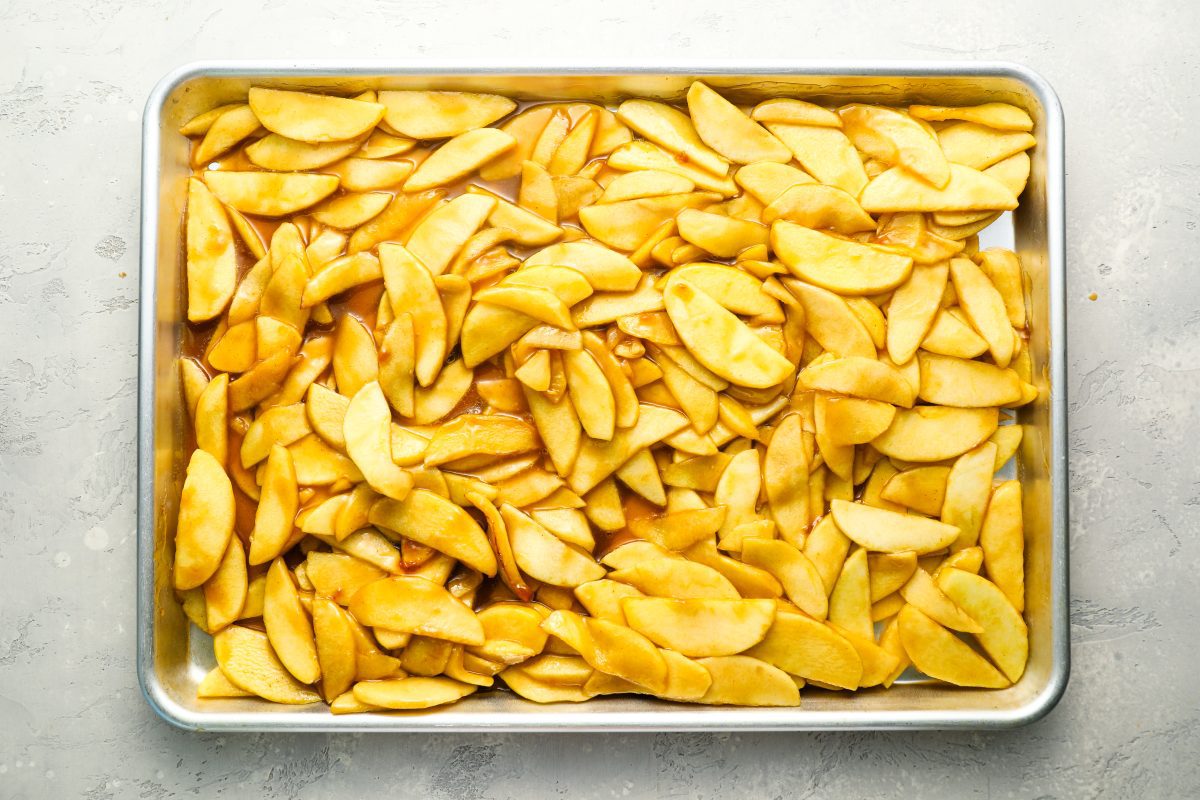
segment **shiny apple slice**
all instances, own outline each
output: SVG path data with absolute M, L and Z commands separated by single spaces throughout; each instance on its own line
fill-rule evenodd
M 314 205 L 329 196 L 338 188 L 339 180 L 335 175 L 307 173 L 283 173 L 239 171 L 207 171 L 203 179 L 213 194 L 223 202 L 241 212 L 266 217 L 283 217 Z
M 716 194 L 707 192 L 692 192 L 688 193 L 643 198 L 587 207 L 579 212 L 580 221 L 587 232 L 596 239 L 609 246 L 619 250 L 634 251 L 653 235 L 660 226 L 676 217 L 679 212 L 687 208 L 697 208 L 710 205 L 720 197 Z
M 370 511 L 369 519 L 371 523 L 438 550 L 489 576 L 496 575 L 496 559 L 484 532 L 469 514 L 460 507 L 426 489 L 413 489 L 402 502 L 386 498 L 378 500 Z
M 730 655 L 744 651 L 762 640 L 774 620 L 776 603 L 771 600 L 711 599 L 678 599 L 662 597 L 629 597 L 621 600 L 622 608 L 631 627 L 660 646 L 691 657 Z
M 688 108 L 697 132 L 701 139 L 720 154 L 732 161 L 744 164 L 762 160 L 786 163 L 791 160 L 791 152 L 780 141 L 718 93 L 697 80 L 689 89 L 687 96 Z
M 991 581 L 966 571 L 951 568 L 943 570 L 937 581 L 937 586 L 960 608 L 978 622 L 981 628 L 975 635 L 984 650 L 1011 682 L 1017 682 L 1024 672 L 1028 656 L 1029 643 L 1028 628 L 1020 613 L 1008 600 L 1004 593 Z
M 517 142 L 512 135 L 493 128 L 478 128 L 457 135 L 442 145 L 421 163 L 404 184 L 405 192 L 417 192 L 447 184 L 466 176 L 504 152 L 513 148 Z
M 223 207 L 203 181 L 194 178 L 189 180 L 187 226 L 188 319 L 192 322 L 201 322 L 215 317 L 224 311 L 233 296 L 237 283 L 236 251 L 228 217 Z
M 774 98 L 759 103 L 750 114 L 753 119 L 765 123 L 783 123 L 824 127 L 841 128 L 843 124 L 837 113 L 816 104 L 792 98 Z
M 595 242 L 587 240 L 551 245 L 538 251 L 524 261 L 523 268 L 527 269 L 535 266 L 552 265 L 568 267 L 581 273 L 595 291 L 630 291 L 635 288 L 642 276 L 641 270 L 625 256 Z
M 621 103 L 616 112 L 618 119 L 650 141 L 660 145 L 673 153 L 685 156 L 691 162 L 715 175 L 721 176 L 727 173 L 728 161 L 702 141 L 689 117 L 681 111 L 662 103 L 640 99 L 632 99 Z
M 222 673 L 237 687 L 276 703 L 298 705 L 318 702 L 321 698 L 318 694 L 299 682 L 286 670 L 273 651 L 266 634 L 257 630 L 235 625 L 218 632 L 213 638 L 214 653 Z
M 787 613 L 782 611 L 777 614 L 769 631 L 761 642 L 748 650 L 746 654 L 778 667 L 790 674 L 844 689 L 853 690 L 859 687 L 864 666 L 856 650 L 847 639 L 828 625 L 795 612 Z
M 835 186 L 856 197 L 869 182 L 859 155 L 843 131 L 836 127 L 777 123 L 766 123 L 767 129 L 788 147 L 804 170 L 822 183 Z
M 904 650 L 917 668 L 929 676 L 955 685 L 988 688 L 1006 688 L 1010 682 L 967 644 L 912 605 L 906 605 L 898 614 L 899 634 Z
M 361 589 L 351 600 L 350 611 L 358 621 L 365 625 L 471 645 L 482 645 L 485 641 L 483 627 L 475 613 L 440 585 L 421 577 L 410 575 L 389 578 L 369 584 Z
M 853 541 L 870 551 L 891 553 L 909 551 L 921 554 L 935 552 L 950 545 L 958 535 L 959 531 L 955 526 L 918 516 L 905 514 L 842 500 L 833 500 L 830 505 L 833 519 L 839 529 Z
M 517 106 L 511 99 L 499 95 L 463 92 L 419 91 L 380 91 L 378 98 L 386 110 L 383 119 L 389 126 L 402 135 L 418 139 L 443 139 L 486 126 L 505 116 Z
M 1008 366 L 1014 354 L 1014 338 L 1003 297 L 993 284 L 973 260 L 965 258 L 955 258 L 950 261 L 950 275 L 961 305 L 972 325 L 986 341 L 996 366 L 1003 368 Z
M 827 229 L 847 235 L 876 229 L 876 221 L 861 208 L 853 196 L 836 187 L 813 183 L 801 183 L 789 187 L 768 204 L 762 213 L 762 220 L 766 225 L 780 219 L 813 229 Z
M 249 92 L 249 104 L 264 127 L 273 132 L 302 142 L 326 142 L 353 139 L 369 132 L 383 117 L 385 109 L 382 104 L 318 94 L 253 87 Z
M 912 407 L 915 397 L 912 386 L 900 371 L 884 362 L 856 356 L 850 356 L 831 360 L 809 366 L 800 372 L 799 384 L 805 388 L 867 399 L 908 408 Z
M 505 504 L 499 508 L 508 530 L 514 555 L 521 570 L 533 578 L 553 585 L 571 587 L 604 577 L 605 570 L 588 555 L 564 543 L 527 515 L 511 505 Z
M 427 388 L 433 382 L 441 368 L 446 354 L 446 316 L 431 271 L 405 247 L 392 243 L 384 243 L 379 249 L 383 275 L 394 314 L 398 316 L 405 313 L 412 314 L 415 339 L 416 357 L 415 374 L 420 385 Z
M 668 173 L 686 180 L 696 188 L 728 197 L 737 194 L 736 183 L 723 172 L 714 174 L 688 161 L 682 161 L 673 153 L 649 141 L 635 140 L 619 147 L 606 159 L 606 166 L 634 174 L 639 171 L 648 170 Z
M 938 188 L 944 187 L 950 178 L 947 156 L 927 127 L 901 112 L 890 108 L 855 103 L 844 106 L 837 111 L 843 122 L 843 129 L 858 150 L 870 157 L 891 166 L 901 166 Z
M 950 179 L 944 188 L 938 189 L 899 167 L 889 169 L 876 177 L 862 190 L 859 200 L 864 209 L 870 213 L 880 213 L 910 211 L 961 211 L 1010 210 L 1017 207 L 1017 199 L 1006 187 L 994 178 L 970 167 L 952 163 L 950 167 Z
M 275 652 L 288 671 L 301 683 L 310 684 L 320 679 L 320 669 L 312 626 L 303 606 L 292 576 L 282 558 L 276 558 L 268 571 L 264 595 L 263 618 L 268 637 Z
M 843 240 L 781 219 L 771 226 L 771 246 L 783 263 L 799 278 L 843 295 L 871 295 L 886 292 L 898 286 L 908 278 L 912 267 L 912 259 L 876 247 Z
M 347 452 L 373 489 L 396 500 L 404 500 L 413 484 L 413 476 L 392 461 L 390 441 L 391 410 L 377 381 L 372 381 L 357 392 L 348 405 L 343 423 Z
M 644 595 L 658 597 L 729 599 L 739 599 L 740 595 L 732 583 L 719 572 L 705 565 L 684 560 L 667 558 L 647 561 L 608 573 L 608 579 L 636 587 Z

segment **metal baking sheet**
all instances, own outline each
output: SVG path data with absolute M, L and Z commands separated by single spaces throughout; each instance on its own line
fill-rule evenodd
M 144 696 L 161 718 L 181 728 L 216 731 L 624 731 L 903 729 L 997 729 L 1024 725 L 1047 714 L 1064 692 L 1069 672 L 1064 215 L 1064 139 L 1062 110 L 1052 89 L 1039 75 L 1017 64 L 972 62 L 827 62 L 677 63 L 636 66 L 544 64 L 526 67 L 497 67 L 465 63 L 327 62 L 204 62 L 187 65 L 165 76 L 151 93 L 144 115 L 140 297 L 138 516 L 138 672 Z M 698 77 L 738 102 L 751 103 L 772 96 L 794 96 L 832 105 L 849 101 L 962 105 L 1001 100 L 1025 108 L 1036 122 L 1031 176 L 1018 211 L 994 224 L 985 243 L 1015 246 L 1028 273 L 1032 357 L 1040 398 L 1018 416 L 1028 428 L 1018 456 L 1027 533 L 1027 610 L 1031 644 L 1029 666 L 1018 684 L 1001 691 L 958 689 L 923 680 L 855 693 L 804 690 L 800 708 L 698 707 L 630 697 L 597 698 L 585 704 L 537 705 L 502 691 L 478 694 L 452 706 L 421 712 L 332 716 L 324 706 L 293 707 L 246 699 L 197 700 L 197 682 L 213 664 L 210 638 L 188 625 L 170 588 L 169 554 L 183 474 L 183 414 L 176 364 L 182 341 L 183 319 L 181 223 L 185 206 L 188 144 L 176 131 L 182 122 L 218 104 L 240 100 L 253 85 L 354 93 L 369 89 L 433 89 L 494 91 L 525 100 L 594 100 L 611 104 L 631 95 L 678 101 Z

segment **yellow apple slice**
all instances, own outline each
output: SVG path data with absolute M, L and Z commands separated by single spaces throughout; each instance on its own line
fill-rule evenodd
M 715 175 L 724 176 L 728 168 L 727 160 L 704 143 L 698 134 L 691 119 L 684 113 L 668 105 L 650 100 L 632 99 L 621 103 L 616 112 L 618 119 L 647 139 L 676 154 L 685 156 L 691 162 Z
M 739 599 L 740 595 L 731 583 L 719 572 L 702 564 L 676 559 L 658 559 L 644 562 L 609 573 L 608 579 L 630 585 L 638 589 L 643 595 L 659 597 L 729 599 Z
M 848 356 L 810 365 L 799 373 L 799 384 L 805 388 L 845 395 L 911 408 L 915 399 L 915 393 L 912 386 L 898 369 L 884 362 L 856 356 Z
M 752 388 L 764 388 L 782 382 L 794 370 L 790 362 L 752 333 L 748 327 L 716 301 L 685 280 L 673 280 L 664 293 L 664 304 L 674 326 L 688 350 L 704 367 L 735 384 Z
M 456 135 L 441 146 L 422 162 L 403 185 L 406 192 L 417 192 L 447 184 L 466 176 L 499 155 L 515 146 L 517 140 L 511 135 L 495 128 L 478 128 Z
M 774 222 L 771 228 L 772 248 L 783 263 L 799 278 L 843 295 L 865 295 L 878 294 L 896 288 L 908 278 L 912 267 L 912 259 L 874 247 L 844 240 L 783 220 Z
M 917 669 L 932 677 L 955 685 L 988 688 L 1006 688 L 1010 682 L 968 645 L 912 605 L 906 605 L 898 615 L 899 636 L 905 651 Z
M 362 143 L 362 139 L 353 139 L 346 141 L 312 143 L 299 141 L 273 133 L 246 147 L 245 152 L 247 157 L 255 166 L 274 171 L 301 171 L 318 169 L 347 158 L 357 151 Z
M 420 386 L 429 387 L 437 376 L 446 354 L 447 333 L 445 312 L 431 271 L 406 248 L 398 244 L 386 243 L 379 248 L 381 266 L 389 300 L 396 315 L 407 313 L 412 314 L 415 339 L 416 357 L 415 374 Z
M 413 489 L 403 501 L 382 498 L 372 506 L 369 517 L 371 523 L 438 550 L 489 576 L 495 575 L 497 567 L 496 559 L 483 530 L 465 510 L 434 493 L 424 489 Z
M 391 411 L 378 382 L 372 381 L 361 388 L 350 401 L 344 418 L 343 425 L 347 453 L 361 471 L 367 481 L 377 492 L 397 500 L 404 500 L 413 484 L 412 474 L 397 466 L 392 460 L 390 440 Z
M 513 100 L 499 95 L 463 92 L 423 91 L 380 91 L 378 100 L 386 109 L 383 120 L 399 134 L 417 139 L 442 139 L 452 137 L 477 128 L 487 126 L 511 112 L 517 106 Z
M 943 466 L 927 466 L 908 469 L 897 473 L 889 478 L 882 488 L 881 495 L 883 499 L 906 507 L 930 516 L 940 516 L 945 498 L 947 477 L 951 468 Z
M 762 476 L 769 510 L 783 540 L 798 547 L 803 546 L 809 523 L 809 464 L 812 446 L 805 447 L 802 417 L 796 413 L 784 417 L 774 430 L 763 459 Z
M 739 168 L 734 175 L 735 181 L 749 194 L 765 206 L 771 204 L 789 189 L 797 185 L 811 184 L 815 183 L 814 179 L 802 170 L 788 164 L 765 161 L 759 161 Z
M 843 129 L 858 150 L 870 157 L 890 166 L 900 166 L 938 188 L 945 187 L 950 178 L 949 165 L 939 143 L 926 127 L 900 111 L 884 107 L 856 103 L 844 106 L 837 111 L 843 122 Z
M 950 545 L 958 535 L 959 530 L 956 526 L 914 515 L 910 515 L 842 500 L 833 500 L 830 505 L 833 519 L 839 529 L 850 539 L 870 551 L 892 553 L 911 551 L 921 554 L 934 552 Z
M 791 153 L 786 146 L 717 92 L 698 81 L 692 84 L 687 95 L 688 108 L 699 138 L 723 156 L 734 162 L 745 164 L 762 160 L 785 163 L 791 160 Z
M 1017 682 L 1023 674 L 1028 657 L 1029 639 L 1027 626 L 1020 613 L 1009 601 L 1003 592 L 991 581 L 966 571 L 951 568 L 943 570 L 937 581 L 937 586 L 955 603 L 980 624 L 981 630 L 974 633 L 984 650 L 1011 682 Z
M 206 613 L 207 631 L 213 633 L 220 630 L 241 617 L 246 602 L 248 585 L 248 575 L 245 551 L 240 536 L 231 536 L 225 553 L 217 569 L 203 586 Z
M 856 650 L 847 639 L 825 624 L 798 613 L 787 613 L 780 611 L 762 642 L 747 650 L 746 654 L 771 664 L 793 675 L 849 690 L 858 688 L 863 672 L 862 661 Z
M 938 189 L 899 167 L 894 167 L 877 176 L 862 190 L 859 200 L 864 209 L 871 213 L 914 211 L 959 211 L 1010 210 L 1017 207 L 1017 199 L 1006 187 L 994 178 L 964 165 L 951 163 L 950 168 L 950 179 L 944 188 Z
M 822 579 L 815 566 L 802 552 L 789 542 L 781 540 L 748 539 L 743 542 L 741 557 L 745 563 L 761 568 L 772 574 L 781 584 L 787 596 L 798 608 L 818 620 L 825 618 L 828 613 L 828 601 Z
M 470 237 L 476 233 L 495 209 L 496 199 L 484 195 L 464 194 L 435 209 L 424 217 L 415 227 L 408 238 L 407 247 L 411 254 L 435 276 L 443 273 Z
M 192 158 L 192 163 L 198 167 L 206 165 L 225 153 L 244 139 L 260 129 L 260 121 L 248 105 L 239 105 L 230 107 L 216 118 L 205 133 Z
M 631 627 L 659 645 L 691 657 L 731 655 L 741 652 L 762 641 L 775 617 L 775 602 L 771 600 L 679 599 L 660 597 L 629 597 L 621 600 L 622 608 Z
M 679 235 L 684 240 L 719 258 L 733 258 L 747 249 L 768 242 L 769 230 L 757 222 L 734 218 L 693 208 L 684 208 L 676 217 Z
M 1035 145 L 1037 140 L 1029 133 L 1021 131 L 1003 131 L 973 122 L 963 121 L 948 126 L 938 131 L 939 143 L 949 161 L 982 170 Z
M 1033 130 L 1033 121 L 1026 111 L 1010 104 L 994 102 L 977 105 L 960 107 L 931 105 L 913 105 L 908 108 L 909 113 L 914 117 L 925 120 L 934 121 L 963 120 L 1002 130 L 1029 131 Z
M 856 197 L 868 183 L 868 178 L 859 155 L 847 136 L 837 127 L 831 127 L 772 122 L 766 124 L 767 129 L 784 143 L 792 152 L 802 168 L 820 182 L 837 187 Z
M 299 682 L 286 670 L 273 651 L 265 633 L 253 629 L 235 625 L 218 632 L 213 638 L 214 653 L 220 670 L 235 686 L 272 702 L 296 705 L 318 702 L 321 698 L 318 694 Z
M 499 509 L 507 527 L 512 544 L 512 549 L 521 570 L 533 578 L 553 585 L 571 587 L 602 578 L 606 575 L 604 569 L 589 556 L 561 541 L 529 516 L 510 505 L 504 504 Z
M 861 207 L 853 196 L 836 187 L 813 183 L 802 183 L 789 187 L 768 204 L 762 213 L 762 221 L 768 225 L 780 219 L 814 229 L 828 229 L 845 235 L 876 229 L 876 222 Z
M 875 439 L 890 427 L 896 412 L 895 406 L 877 401 L 851 397 L 822 396 L 818 399 L 823 417 L 824 435 L 835 445 L 843 446 L 865 444 Z M 822 424 L 818 421 L 819 430 Z
M 803 319 L 807 332 L 827 351 L 837 356 L 853 356 L 872 359 L 876 357 L 876 349 L 871 335 L 862 319 L 855 314 L 843 297 L 828 290 L 791 278 L 785 278 L 781 282 L 799 302 L 804 311 Z
M 909 410 L 899 409 L 891 427 L 871 444 L 883 454 L 906 461 L 919 462 L 941 461 L 959 456 L 988 438 L 996 429 L 999 414 L 997 408 L 965 409 L 935 406 L 922 406 Z
M 962 407 L 1010 406 L 1019 402 L 1022 396 L 1022 382 L 1014 370 L 1001 368 L 983 362 L 921 352 L 918 357 L 921 373 L 920 398 L 932 404 Z
M 233 296 L 237 283 L 237 267 L 235 246 L 228 216 L 221 204 L 202 181 L 192 178 L 188 185 L 187 244 L 188 317 L 190 322 L 200 322 L 211 319 L 223 312 Z
M 265 128 L 282 136 L 304 142 L 326 142 L 353 139 L 367 133 L 383 118 L 385 107 L 378 103 L 309 93 L 253 87 L 249 92 L 249 104 Z
M 678 213 L 687 208 L 696 208 L 712 204 L 720 196 L 707 192 L 691 192 L 687 193 L 627 200 L 609 204 L 589 206 L 579 211 L 579 219 L 584 228 L 591 236 L 604 244 L 619 250 L 634 251 L 653 235 L 662 224 L 675 218 Z
M 261 414 L 250 426 L 243 439 L 239 455 L 242 466 L 248 469 L 268 457 L 275 444 L 289 445 L 312 432 L 307 418 L 306 409 L 302 403 L 288 406 L 280 406 L 269 409 Z
M 427 579 L 413 575 L 388 578 L 369 584 L 357 592 L 350 602 L 350 611 L 358 621 L 365 625 L 470 645 L 482 645 L 485 641 L 483 627 L 475 613 L 441 586 Z
M 949 273 L 948 265 L 944 262 L 930 265 L 915 265 L 909 278 L 897 288 L 888 307 L 887 318 L 887 351 L 895 363 L 902 364 L 910 360 L 932 327 L 945 289 Z
M 1019 481 L 1014 480 L 1003 483 L 994 490 L 983 523 L 979 539 L 988 574 L 1018 611 L 1023 611 L 1025 606 L 1024 551 L 1024 536 L 1022 510 L 1022 493 Z
M 302 604 L 291 574 L 282 558 L 276 558 L 268 571 L 264 595 L 263 618 L 268 638 L 275 652 L 287 670 L 301 683 L 310 684 L 320 679 L 320 669 L 312 626 Z
M 641 270 L 625 256 L 589 240 L 551 245 L 538 251 L 524 261 L 522 269 L 548 265 L 568 267 L 581 274 L 595 291 L 633 291 L 642 277 Z
M 262 481 L 261 494 L 254 521 L 254 528 L 250 538 L 249 563 L 253 565 L 267 563 L 280 555 L 293 533 L 298 505 L 298 480 L 291 451 L 283 446 L 277 444 L 272 446 Z
M 1008 366 L 1014 354 L 1014 338 L 1003 297 L 975 262 L 965 258 L 955 258 L 950 261 L 950 272 L 959 302 L 976 331 L 986 340 L 996 366 L 1003 368 Z
M 938 586 L 928 572 L 918 566 L 909 580 L 900 590 L 901 595 L 907 603 L 917 608 L 934 621 L 950 629 L 970 633 L 978 633 L 983 630 L 979 623 L 955 604 Z
M 688 425 L 687 417 L 680 412 L 659 406 L 642 403 L 640 409 L 637 423 L 629 429 L 617 429 L 609 441 L 589 439 L 583 443 L 575 460 L 568 478 L 568 485 L 578 494 L 586 493 L 611 474 L 638 451 L 653 445 Z
M 704 695 L 694 702 L 711 705 L 731 705 L 757 707 L 777 707 L 798 706 L 800 702 L 799 688 L 788 674 L 764 661 L 747 656 L 734 655 L 699 659 L 697 663 L 710 674 L 711 685 Z
M 444 677 L 431 677 L 415 676 L 395 679 L 360 681 L 353 686 L 353 695 L 356 700 L 373 708 L 404 710 L 424 709 L 452 703 L 476 691 L 476 686 Z
M 393 196 L 383 192 L 368 192 L 345 194 L 327 200 L 311 212 L 314 219 L 324 225 L 345 230 L 356 228 L 377 217 L 391 202 Z
M 283 217 L 312 206 L 329 196 L 338 188 L 339 180 L 337 176 L 324 174 L 221 171 L 207 171 L 203 179 L 214 195 L 226 204 L 241 212 L 266 217 Z
M 823 127 L 841 128 L 843 123 L 837 113 L 813 103 L 789 98 L 774 98 L 759 103 L 752 111 L 751 118 L 764 123 L 785 123 L 797 125 L 809 125 Z

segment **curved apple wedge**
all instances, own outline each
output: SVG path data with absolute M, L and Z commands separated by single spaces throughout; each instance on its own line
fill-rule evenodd
M 772 600 L 681 599 L 657 597 L 629 597 L 620 601 L 630 627 L 646 636 L 660 646 L 693 657 L 731 655 L 742 652 L 762 640 L 774 620 L 776 603 Z
M 413 576 L 398 576 L 371 583 L 359 590 L 351 600 L 349 608 L 354 617 L 364 625 L 470 645 L 482 645 L 485 640 L 484 629 L 475 613 L 441 586 L 421 577 Z
M 461 507 L 426 489 L 413 489 L 403 501 L 386 498 L 377 501 L 370 510 L 369 520 L 372 524 L 394 531 L 407 539 L 419 542 L 440 551 L 489 576 L 495 575 L 497 568 L 496 558 L 484 532 L 471 516 Z
M 214 653 L 221 671 L 235 686 L 272 702 L 296 705 L 318 702 L 321 698 L 318 694 L 295 679 L 284 667 L 274 652 L 265 633 L 241 626 L 233 625 L 219 632 L 213 638 Z
M 695 702 L 712 705 L 732 705 L 761 707 L 798 706 L 800 702 L 799 690 L 796 684 L 788 674 L 764 661 L 745 655 L 701 658 L 697 663 L 709 673 L 711 681 L 708 691 Z
M 967 644 L 912 605 L 905 605 L 898 614 L 898 627 L 901 642 L 905 651 L 917 669 L 932 677 L 955 685 L 988 688 L 1005 688 L 1011 684 L 1006 678 Z
M 385 107 L 379 103 L 310 93 L 253 87 L 249 91 L 249 104 L 254 113 L 268 130 L 291 139 L 306 142 L 327 142 L 353 139 L 369 132 L 384 117 Z
M 372 381 L 361 388 L 350 401 L 345 414 L 343 425 L 347 453 L 359 469 L 370 486 L 378 492 L 397 500 L 404 500 L 413 486 L 413 475 L 395 464 L 392 459 L 390 442 L 391 410 L 377 381 Z
M 938 551 L 950 545 L 959 534 L 959 528 L 932 519 L 835 499 L 830 504 L 833 519 L 839 529 L 853 541 L 870 551 L 892 553 L 910 551 L 922 554 Z
M 454 702 L 476 691 L 476 686 L 443 677 L 408 677 L 404 678 L 370 681 L 361 681 L 353 686 L 353 695 L 356 700 L 377 708 L 400 710 L 412 710 L 429 708 Z
M 863 666 L 860 656 L 850 642 L 828 625 L 798 613 L 781 611 L 777 614 L 771 627 L 761 642 L 745 653 L 774 665 L 793 675 L 850 690 L 858 688 L 862 676 Z
M 217 571 L 234 530 L 235 512 L 234 496 L 231 481 L 219 462 L 205 450 L 195 450 L 190 458 L 182 492 L 176 531 L 173 576 L 175 587 L 182 591 L 200 586 Z

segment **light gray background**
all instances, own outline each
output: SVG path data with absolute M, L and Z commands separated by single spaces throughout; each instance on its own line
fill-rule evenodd
M 1194 797 L 1200 794 L 1200 696 L 1195 681 L 1200 480 L 1195 465 L 1200 319 L 1197 214 L 1200 208 L 1198 6 L 1179 1 L 871 4 L 861 2 L 602 0 L 592 3 L 468 3 L 451 0 L 317 0 L 300 5 L 274 0 L 188 4 L 166 0 L 0 0 L 0 798 L 237 796 L 326 798 L 386 795 L 444 798 L 642 797 Z M 1059 91 L 1067 115 L 1073 675 L 1065 699 L 1047 720 L 1023 730 L 999 734 L 363 736 L 192 735 L 157 720 L 139 696 L 134 673 L 135 427 L 139 127 L 142 105 L 153 83 L 171 67 L 199 58 L 413 57 L 519 61 L 523 59 L 925 58 L 1014 60 L 1041 71 Z

